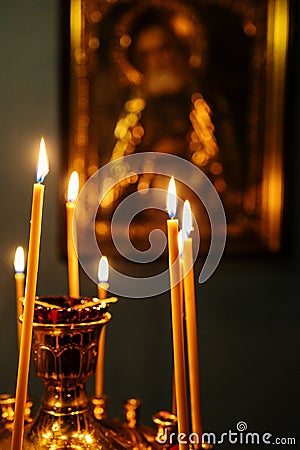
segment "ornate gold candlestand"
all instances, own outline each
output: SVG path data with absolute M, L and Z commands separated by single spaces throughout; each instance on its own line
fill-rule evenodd
M 107 323 L 110 318 L 109 313 L 104 313 L 103 318 L 94 322 L 71 325 L 66 324 L 58 325 L 43 325 L 35 324 L 34 328 L 33 349 L 33 359 L 35 363 L 37 374 L 45 383 L 45 389 L 40 408 L 38 413 L 26 434 L 26 442 L 34 444 L 33 448 L 48 448 L 55 449 L 66 448 L 87 449 L 114 448 L 109 441 L 96 421 L 85 389 L 85 384 L 88 378 L 93 375 L 96 363 L 99 334 L 103 324 Z
M 125 421 L 117 418 L 107 419 L 105 399 L 93 398 L 90 402 L 85 387 L 86 381 L 93 375 L 96 367 L 99 337 L 103 325 L 107 324 L 111 317 L 107 311 L 109 304 L 109 299 L 102 301 L 95 299 L 73 299 L 66 297 L 48 297 L 38 299 L 34 317 L 32 350 L 36 373 L 44 381 L 44 391 L 37 414 L 32 421 L 30 414 L 32 402 L 28 401 L 25 417 L 24 443 L 23 450 L 58 450 L 62 449 L 117 450 L 127 449 L 142 450 L 160 450 L 174 446 L 169 442 L 161 443 L 158 438 L 161 433 L 169 436 L 176 428 L 176 417 L 166 412 L 160 412 L 152 418 L 158 430 L 138 424 L 137 417 L 140 404 L 137 399 L 128 399 L 124 404 Z M 0 450 L 10 450 L 15 399 L 8 395 L 0 395 Z
M 50 297 L 41 299 L 47 307 L 40 306 L 35 308 L 35 317 L 33 331 L 32 351 L 37 375 L 43 380 L 45 387 L 39 410 L 32 423 L 25 427 L 23 450 L 40 449 L 121 449 L 119 443 L 112 443 L 111 437 L 108 437 L 105 429 L 94 417 L 92 405 L 89 401 L 85 388 L 85 384 L 88 378 L 93 375 L 96 365 L 99 336 L 102 326 L 110 320 L 111 316 L 107 311 L 108 301 L 87 308 L 83 308 L 88 299 L 71 300 L 72 307 L 67 299 L 63 297 Z M 1 434 L 0 445 L 1 450 L 10 449 L 11 435 L 11 427 L 4 426 Z M 62 303 L 67 305 L 60 308 L 54 308 L 53 305 L 61 305 Z M 83 307 L 79 308 L 82 301 Z

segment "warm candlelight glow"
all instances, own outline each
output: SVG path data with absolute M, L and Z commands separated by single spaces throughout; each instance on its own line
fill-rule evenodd
M 169 216 L 169 217 L 174 218 L 176 214 L 176 208 L 177 204 L 176 199 L 176 187 L 174 177 L 172 176 L 169 183 L 167 199 L 167 209 Z
M 106 328 L 106 325 L 104 325 L 101 331 L 99 339 L 98 348 L 98 356 L 96 369 L 95 380 L 95 398 L 103 398 L 104 376 L 105 354 Z M 108 260 L 106 256 L 102 256 L 100 259 L 98 269 L 98 298 L 104 300 L 107 295 L 107 290 L 109 286 L 108 282 L 109 276 L 109 269 Z
M 79 189 L 79 179 L 77 171 L 73 171 L 70 177 L 69 182 L 67 195 L 66 210 L 67 232 L 67 244 L 68 266 L 69 296 L 73 297 L 77 297 L 80 295 L 79 276 L 79 266 L 77 254 L 76 249 L 77 244 L 76 239 L 76 231 L 73 227 L 74 212 L 75 204 L 78 195 Z
M 77 172 L 75 171 L 73 171 L 70 177 L 69 182 L 68 188 L 67 201 L 70 202 L 75 202 L 77 198 L 79 190 L 79 177 Z
M 183 212 L 183 218 L 182 225 L 182 229 L 186 232 L 187 236 L 189 236 L 192 230 L 192 215 L 190 203 L 187 199 L 184 203 Z
M 16 273 L 23 273 L 24 271 L 25 265 L 25 261 L 24 250 L 22 246 L 18 246 L 15 253 L 14 266 L 14 268 Z
M 105 299 L 107 295 L 107 291 L 109 287 L 108 278 L 109 280 L 109 267 L 108 260 L 106 256 L 102 256 L 100 259 L 98 267 L 98 298 L 101 299 Z
M 180 230 L 178 234 L 178 242 L 179 256 L 182 257 L 183 251 L 183 247 L 185 239 L 187 239 L 187 234 L 184 230 Z
M 102 256 L 100 259 L 99 263 L 98 272 L 98 277 L 99 283 L 106 283 L 108 282 L 109 274 L 109 269 L 108 260 L 106 256 Z
M 22 246 L 18 246 L 15 253 L 14 264 L 15 275 L 14 276 L 15 280 L 16 298 L 16 319 L 17 327 L 18 347 L 20 351 L 21 334 L 22 330 L 22 325 L 20 321 L 20 316 L 22 315 L 23 311 L 22 299 L 24 296 L 25 274 L 24 275 L 25 265 L 25 261 L 24 250 Z
M 37 168 L 37 172 L 36 179 L 38 183 L 43 183 L 44 179 L 45 178 L 49 171 L 49 164 L 46 149 L 44 138 L 42 138 L 40 142 L 39 156 Z

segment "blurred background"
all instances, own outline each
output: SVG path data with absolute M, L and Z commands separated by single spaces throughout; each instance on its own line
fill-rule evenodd
M 298 59 L 300 38 L 295 26 L 300 19 L 299 3 L 292 7 L 291 44 L 289 61 L 285 147 L 286 161 L 286 202 L 284 235 L 285 249 L 280 254 L 271 256 L 224 256 L 215 274 L 203 285 L 197 285 L 202 410 L 204 430 L 217 433 L 236 429 L 236 423 L 242 420 L 247 423 L 249 431 L 272 433 L 276 437 L 300 437 L 298 413 L 299 397 L 299 270 L 300 243 L 299 238 L 300 212 L 299 191 L 300 155 L 300 68 Z M 37 294 L 42 295 L 67 293 L 67 266 L 62 247 L 61 230 L 63 223 L 60 193 L 63 180 L 62 138 L 65 118 L 61 117 L 62 100 L 61 83 L 62 65 L 61 50 L 69 36 L 61 34 L 60 22 L 62 2 L 55 0 L 25 0 L 21 2 L 5 2 L 1 4 L 0 25 L 0 209 L 1 213 L 0 228 L 0 393 L 9 393 L 15 390 L 17 363 L 17 341 L 13 260 L 16 247 L 22 244 L 27 250 L 32 190 L 40 138 L 45 137 L 50 163 L 50 173 L 46 180 L 43 228 Z M 124 298 L 110 308 L 113 318 L 108 328 L 106 354 L 105 391 L 109 398 L 109 414 L 121 416 L 123 399 L 134 396 L 142 399 L 141 421 L 150 424 L 152 414 L 161 409 L 171 409 L 172 375 L 170 308 L 169 293 L 156 298 L 135 300 Z M 29 392 L 38 403 L 41 395 L 42 384 L 31 370 Z M 82 294 L 89 296 L 96 296 L 96 287 L 83 272 L 81 278 Z M 94 384 L 92 379 L 88 387 L 92 394 Z

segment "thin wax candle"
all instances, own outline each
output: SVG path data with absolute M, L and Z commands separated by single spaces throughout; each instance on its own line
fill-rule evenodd
M 40 243 L 43 205 L 44 189 L 43 181 L 49 170 L 48 162 L 44 139 L 42 139 L 40 145 L 39 159 L 37 171 L 37 183 L 34 184 L 33 189 L 31 219 L 29 243 L 27 272 L 23 320 L 17 379 L 16 398 L 13 428 L 11 450 L 21 450 L 23 441 L 25 407 L 26 403 L 29 371 L 32 335 L 34 307 L 38 270 Z
M 75 204 L 78 195 L 79 187 L 79 179 L 78 174 L 75 170 L 70 177 L 68 188 L 68 192 L 66 206 L 67 234 L 67 245 L 68 267 L 69 295 L 72 297 L 79 297 L 80 293 L 79 280 L 79 270 L 78 259 L 74 242 L 75 242 L 73 223 Z
M 23 311 L 22 303 L 22 299 L 24 295 L 25 273 L 24 275 L 25 263 L 24 250 L 22 246 L 18 246 L 15 253 L 14 265 L 15 273 L 14 278 L 15 276 L 16 300 L 16 314 L 17 326 L 18 348 L 20 352 L 20 347 L 21 335 L 22 325 L 20 319 L 20 317 Z
M 106 334 L 106 328 L 105 324 L 102 328 L 99 339 L 98 352 L 98 356 L 96 369 L 95 380 L 95 398 L 103 398 L 104 374 L 105 348 Z M 99 299 L 105 299 L 107 295 L 107 290 L 109 286 L 108 282 L 109 274 L 109 268 L 108 261 L 106 256 L 102 256 L 99 261 L 98 274 L 98 281 L 99 279 L 98 288 L 98 295 Z
M 176 188 L 174 178 L 172 177 L 169 184 L 167 203 L 167 208 L 170 219 L 167 222 L 170 278 L 171 292 L 172 331 L 173 339 L 174 367 L 175 389 L 178 426 L 178 434 L 184 433 L 186 437 L 188 434 L 188 417 L 187 408 L 186 385 L 185 365 L 184 344 L 183 322 L 182 309 L 182 293 L 180 283 L 180 269 L 178 243 L 178 222 L 175 218 L 176 210 Z M 179 445 L 180 450 L 189 447 L 180 440 Z
M 189 201 L 184 202 L 183 223 L 183 268 L 184 300 L 186 325 L 188 360 L 190 396 L 191 410 L 192 432 L 196 434 L 199 438 L 199 445 L 195 445 L 195 449 L 201 448 L 202 432 L 202 423 L 200 403 L 200 388 L 199 375 L 197 318 L 195 298 L 194 277 L 192 239 L 190 235 L 192 228 L 192 215 Z

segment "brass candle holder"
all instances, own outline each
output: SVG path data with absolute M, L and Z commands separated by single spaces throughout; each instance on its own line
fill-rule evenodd
M 115 298 L 102 300 L 86 298 L 55 297 L 57 296 L 38 298 L 35 305 L 32 347 L 33 360 L 36 372 L 44 384 L 44 392 L 36 415 L 32 420 L 31 415 L 32 402 L 28 399 L 24 428 L 23 450 L 58 450 L 62 449 L 117 450 L 127 449 L 144 450 L 157 450 L 171 447 L 175 444 L 160 442 L 159 435 L 166 432 L 166 436 L 176 431 L 177 421 L 175 416 L 166 412 L 157 413 L 153 418 L 157 429 L 138 424 L 138 412 L 141 402 L 137 399 L 128 399 L 124 404 L 124 419 L 114 418 L 106 418 L 106 398 L 88 398 L 86 390 L 86 382 L 94 373 L 96 368 L 99 337 L 102 327 L 110 321 L 111 316 L 108 310 L 110 302 L 114 302 Z M 9 395 L 1 395 L 0 400 L 0 450 L 10 450 L 13 424 L 14 405 L 15 399 Z
M 86 449 L 115 448 L 106 437 L 94 416 L 93 411 L 86 392 L 85 385 L 88 378 L 93 375 L 96 363 L 99 334 L 102 326 L 108 322 L 111 316 L 107 311 L 109 303 L 97 302 L 90 303 L 91 299 L 73 299 L 64 297 L 39 298 L 35 307 L 32 346 L 32 354 L 37 375 L 43 380 L 45 387 L 38 412 L 32 423 L 25 426 L 24 437 L 24 449 L 45 449 L 76 448 Z M 10 449 L 10 430 L 6 425 L 1 436 L 0 449 Z

